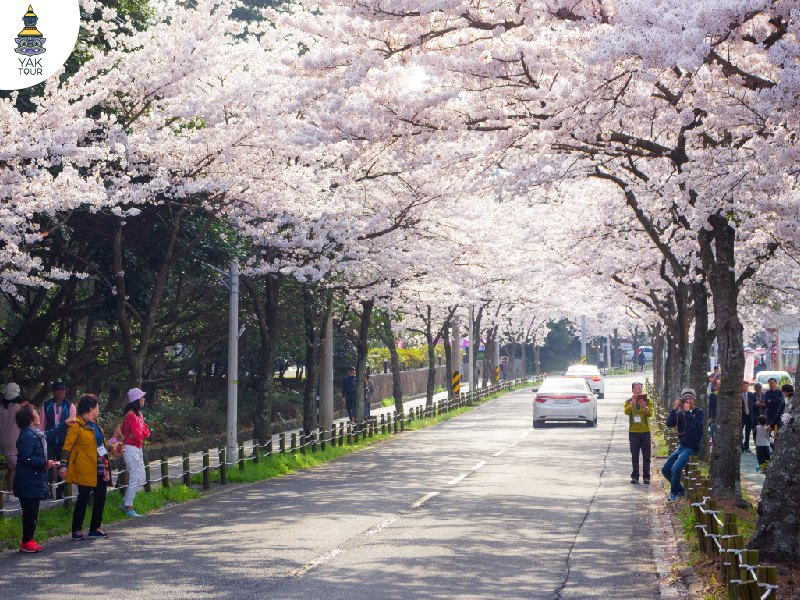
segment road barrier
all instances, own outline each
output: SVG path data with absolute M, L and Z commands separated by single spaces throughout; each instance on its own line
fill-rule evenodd
M 777 596 L 777 568 L 773 566 L 759 566 L 759 551 L 745 549 L 744 538 L 739 534 L 736 514 L 718 511 L 718 502 L 710 497 L 711 489 L 708 478 L 701 473 L 697 457 L 693 456 L 685 468 L 682 477 L 682 482 L 692 507 L 699 550 L 717 559 L 722 582 L 726 584 L 728 599 L 733 600 L 775 600 Z M 674 429 L 666 427 L 667 414 L 649 380 L 646 380 L 646 389 L 653 401 L 656 422 L 663 433 L 670 453 L 677 449 L 679 441 Z M 718 514 L 724 516 L 720 521 Z
M 218 464 L 212 467 L 210 449 L 205 447 L 202 452 L 202 467 L 192 472 L 188 452 L 181 455 L 180 474 L 170 475 L 170 459 L 162 454 L 160 461 L 150 462 L 145 459 L 145 483 L 143 488 L 147 494 L 151 491 L 154 483 L 166 488 L 177 481 L 188 485 L 193 475 L 202 474 L 202 489 L 207 492 L 211 487 L 211 471 L 219 471 L 221 485 L 227 485 L 228 469 L 237 465 L 242 471 L 247 460 L 258 465 L 259 459 L 273 455 L 273 447 L 271 438 L 264 444 L 253 443 L 251 456 L 246 456 L 244 444 L 238 444 L 238 458 L 229 462 L 224 445 L 217 448 Z M 410 408 L 406 414 L 397 411 L 381 414 L 380 431 L 397 434 L 404 431 L 407 424 L 441 415 L 466 406 L 471 406 L 497 393 L 514 390 L 526 381 L 522 377 L 497 383 L 473 392 L 461 393 L 451 398 L 434 402 L 423 407 Z M 338 433 L 336 423 L 332 425 L 330 432 L 326 432 L 319 428 L 300 432 L 299 441 L 297 432 L 291 432 L 290 454 L 315 453 L 329 443 L 334 446 L 352 445 L 375 435 L 378 427 L 377 415 L 358 423 L 339 423 Z M 72 494 L 72 485 L 64 482 L 53 485 L 53 490 L 64 484 L 64 499 L 41 507 L 49 508 L 63 504 L 66 509 L 71 508 L 77 496 Z M 128 484 L 129 471 L 120 469 L 117 473 L 117 487 L 123 494 Z M 0 485 L 0 519 L 15 513 L 21 514 L 21 508 L 5 509 L 1 482 Z M 286 454 L 286 432 L 280 432 L 278 455 Z M 154 468 L 160 469 L 160 476 L 152 480 L 150 471 Z

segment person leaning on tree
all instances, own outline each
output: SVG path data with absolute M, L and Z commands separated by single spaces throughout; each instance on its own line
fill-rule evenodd
M 682 469 L 688 464 L 691 456 L 695 456 L 699 453 L 702 439 L 705 414 L 703 410 L 695 407 L 695 393 L 693 389 L 684 389 L 681 394 L 681 398 L 677 399 L 674 406 L 667 419 L 665 426 L 676 429 L 680 444 L 676 451 L 668 458 L 661 471 L 663 476 L 670 481 L 671 486 L 670 495 L 670 501 L 685 497 L 685 490 L 681 482 Z
M 649 419 L 652 412 L 652 403 L 642 392 L 642 384 L 636 381 L 632 386 L 632 397 L 625 402 L 624 414 L 629 415 L 629 441 L 632 458 L 631 484 L 639 484 L 639 456 L 641 452 L 643 467 L 643 484 L 650 484 L 651 442 L 651 434 Z

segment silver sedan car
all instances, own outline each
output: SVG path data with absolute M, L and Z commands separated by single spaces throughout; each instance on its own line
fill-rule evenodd
M 533 410 L 533 428 L 539 428 L 547 421 L 581 421 L 592 427 L 597 425 L 597 399 L 587 382 L 581 378 L 547 377 L 539 388 L 533 388 L 534 395 Z

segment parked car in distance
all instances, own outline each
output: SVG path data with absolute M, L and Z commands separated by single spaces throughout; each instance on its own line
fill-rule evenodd
M 639 349 L 640 353 L 644 353 L 645 361 L 653 361 L 653 352 L 652 347 L 648 346 L 640 346 Z M 627 351 L 625 355 L 625 361 L 634 361 L 639 358 L 635 356 L 635 352 L 632 348 L 631 350 Z
M 592 427 L 597 425 L 597 400 L 591 389 L 584 379 L 580 378 L 554 377 L 547 377 L 539 388 L 533 388 L 534 395 L 533 410 L 533 428 L 541 428 L 546 421 L 583 421 L 588 426 Z
M 760 383 L 764 390 L 768 389 L 768 381 L 771 377 L 777 379 L 778 388 L 787 383 L 794 384 L 793 380 L 790 374 L 786 371 L 759 371 L 756 375 L 751 385 L 751 391 L 752 387 L 755 383 Z
M 570 366 L 564 374 L 564 378 L 583 378 L 600 399 L 604 399 L 604 379 L 598 368 L 593 365 L 584 365 L 580 364 Z

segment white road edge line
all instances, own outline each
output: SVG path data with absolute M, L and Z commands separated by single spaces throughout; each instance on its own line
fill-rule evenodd
M 520 439 L 524 439 L 525 437 L 529 435 L 530 431 L 525 431 L 525 432 L 521 434 Z
M 497 457 L 504 453 L 506 451 L 504 450 L 500 450 L 492 455 L 493 457 Z
M 337 548 L 327 554 L 315 559 L 303 567 L 292 572 L 292 576 L 299 577 L 303 575 L 312 569 L 325 563 L 343 552 L 342 549 Z
M 448 485 L 455 485 L 457 484 L 468 476 L 468 474 L 462 474 L 460 475 L 454 479 L 448 482 Z
M 473 471 L 477 471 L 478 470 L 487 464 L 488 461 L 481 461 L 473 467 L 472 468 L 471 470 Z
M 420 506 L 435 496 L 439 495 L 439 492 L 430 492 L 413 503 L 411 505 L 412 509 Z M 390 522 L 397 519 L 392 518 Z
M 377 527 L 372 528 L 365 533 L 366 536 L 371 536 L 376 534 L 380 532 L 380 530 L 386 527 L 397 520 L 399 518 L 395 516 L 388 519 L 376 526 Z M 430 497 L 425 497 L 417 502 L 421 504 Z M 436 495 L 435 493 L 432 495 Z M 430 494 L 427 496 L 431 496 Z M 411 505 L 414 506 L 414 504 Z

